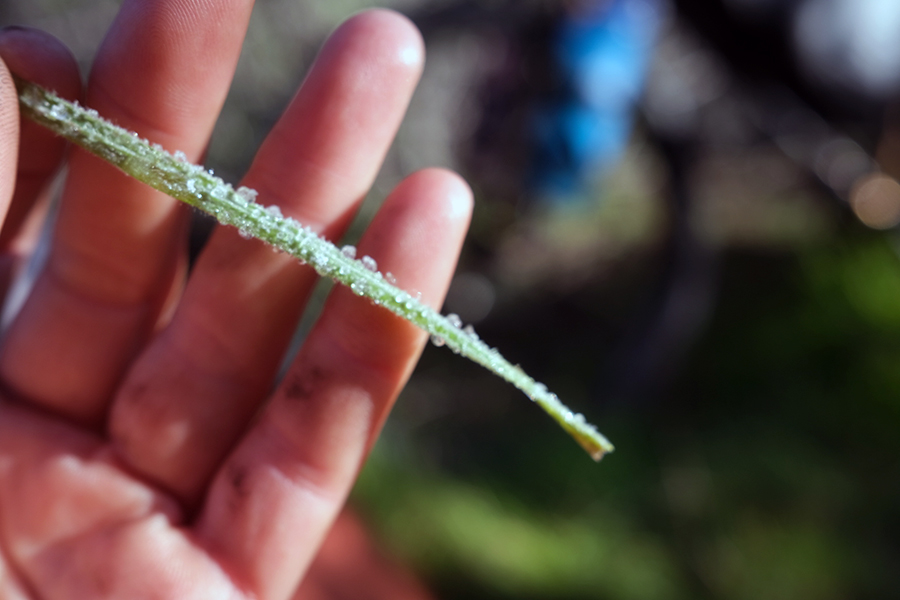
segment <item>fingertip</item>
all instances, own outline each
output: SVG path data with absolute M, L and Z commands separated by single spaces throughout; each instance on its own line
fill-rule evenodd
M 79 99 L 81 92 L 81 80 L 76 59 L 69 49 L 55 37 L 38 29 L 18 26 L 12 26 L 0 29 L 0 55 L 11 71 L 18 76 L 53 90 L 61 96 L 71 99 Z
M 416 172 L 399 183 L 385 201 L 360 241 L 357 252 L 372 257 L 383 273 L 390 273 L 397 286 L 420 297 L 421 301 L 437 309 L 441 306 L 457 262 L 469 223 L 472 205 L 472 193 L 463 179 L 451 171 L 431 168 Z M 343 289 L 339 289 L 320 320 L 323 329 L 330 329 L 333 339 L 344 340 L 343 350 L 362 361 L 380 365 L 378 370 L 395 372 L 398 365 L 410 368 L 424 341 L 424 334 L 418 329 Z
M 406 186 L 413 187 L 410 196 L 429 198 L 439 206 L 433 207 L 440 211 L 439 215 L 446 222 L 462 222 L 467 226 L 472 214 L 474 200 L 472 191 L 465 179 L 455 172 L 444 168 L 425 168 L 409 176 L 401 185 L 406 191 Z
M 382 64 L 391 63 L 397 67 L 407 69 L 417 77 L 424 65 L 425 49 L 424 41 L 418 29 L 407 17 L 393 10 L 380 8 L 366 10 L 356 14 L 345 21 L 334 34 L 333 39 L 341 42 L 361 40 L 366 43 L 378 42 L 369 48 L 378 49 L 372 56 Z

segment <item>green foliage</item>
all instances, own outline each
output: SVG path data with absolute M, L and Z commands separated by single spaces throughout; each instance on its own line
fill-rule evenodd
M 606 411 L 607 430 L 621 440 L 617 459 L 594 473 L 570 459 L 567 447 L 542 433 L 531 415 L 508 404 L 502 418 L 526 444 L 514 444 L 495 417 L 452 413 L 427 429 L 410 418 L 418 410 L 402 403 L 424 402 L 414 392 L 404 399 L 354 497 L 399 554 L 420 565 L 447 598 L 554 598 L 567 600 L 657 598 L 824 600 L 852 597 L 888 598 L 900 596 L 898 525 L 900 521 L 900 367 L 900 336 L 897 330 L 900 266 L 889 237 L 851 229 L 837 239 L 779 254 L 736 252 L 725 258 L 720 303 L 707 332 L 691 355 L 685 372 L 667 396 L 651 407 L 622 406 Z M 440 367 L 439 356 L 426 353 L 419 379 L 432 376 L 445 382 L 473 377 L 472 369 Z M 596 362 L 578 366 L 557 364 L 546 380 L 590 380 Z M 589 337 L 600 325 L 583 320 Z

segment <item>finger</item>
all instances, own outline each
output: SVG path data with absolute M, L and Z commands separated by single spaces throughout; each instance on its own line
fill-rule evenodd
M 217 473 L 195 528 L 198 539 L 235 571 L 260 598 L 284 598 L 290 595 L 346 496 L 363 459 L 394 399 L 410 374 L 426 338 L 422 331 L 344 288 L 335 289 L 323 313 L 273 399 L 255 425 Z M 384 269 L 393 272 L 402 288 L 420 290 L 424 301 L 436 307 L 441 303 L 453 271 L 471 211 L 471 195 L 465 184 L 457 177 L 439 169 L 417 173 L 399 185 L 378 214 L 360 245 L 360 250 L 376 259 Z
M 13 199 L 0 235 L 0 253 L 20 257 L 30 249 L 36 237 L 32 234 L 23 240 L 21 228 L 32 209 L 37 198 L 60 166 L 66 146 L 65 139 L 56 136 L 48 130 L 28 120 L 21 120 L 21 140 Z M 77 64 L 74 57 L 65 45 L 49 34 L 35 29 L 20 27 L 10 27 L 0 30 L 0 55 L 11 71 L 20 77 L 39 84 L 66 98 L 74 100 L 80 97 L 81 83 Z
M 16 178 L 19 144 L 19 116 L 16 90 L 10 73 L 0 56 L 0 218 L 4 217 L 8 209 L 13 194 Z
M 50 258 L 30 298 L 6 337 L 0 355 L 0 375 L 11 389 L 39 404 L 81 422 L 99 423 L 125 368 L 149 335 L 184 255 L 184 216 L 171 199 L 127 177 L 84 152 L 75 151 L 72 158 Z M 194 160 L 201 154 L 228 89 L 252 5 L 252 0 L 205 1 L 201 0 L 126 0 L 101 47 L 90 80 L 86 102 L 105 116 L 172 151 L 181 150 Z
M 45 197 L 36 205 L 41 194 L 60 166 L 67 143 L 39 125 L 24 119 L 20 121 L 21 137 L 13 196 L 0 233 L 0 298 L 5 297 L 9 286 L 24 258 L 31 254 L 39 236 L 50 197 Z M 0 54 L 12 72 L 23 78 L 44 86 L 69 99 L 77 99 L 81 92 L 81 84 L 76 61 L 68 49 L 51 35 L 31 28 L 11 27 L 0 30 Z M 8 106 L 16 106 L 14 101 Z
M 316 275 L 290 256 L 273 253 L 265 244 L 241 239 L 232 228 L 217 229 L 196 265 L 187 290 L 171 325 L 154 341 L 127 376 L 111 411 L 110 432 L 120 454 L 134 469 L 176 493 L 189 504 L 199 498 L 220 461 L 240 436 L 248 421 L 271 390 L 272 381 Z M 401 120 L 421 70 L 423 54 L 421 37 L 409 21 L 394 12 L 370 11 L 348 20 L 327 42 L 300 91 L 259 152 L 244 183 L 260 191 L 259 201 L 280 206 L 282 211 L 332 238 L 339 236 L 373 180 Z

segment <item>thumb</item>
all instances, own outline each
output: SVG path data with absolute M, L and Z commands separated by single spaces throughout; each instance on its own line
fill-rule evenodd
M 0 58 L 0 223 L 5 216 L 12 198 L 15 186 L 19 141 L 19 115 L 17 95 L 12 77 L 4 62 Z

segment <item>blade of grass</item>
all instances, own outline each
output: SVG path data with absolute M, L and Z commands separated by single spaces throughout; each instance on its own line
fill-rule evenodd
M 352 291 L 391 311 L 431 334 L 432 340 L 480 364 L 517 387 L 549 414 L 597 461 L 613 449 L 613 445 L 579 414 L 574 413 L 544 386 L 510 363 L 495 349 L 488 346 L 469 328 L 462 329 L 458 319 L 440 315 L 407 292 L 396 287 L 374 268 L 372 259 L 356 260 L 352 253 L 343 251 L 292 218 L 283 216 L 277 206 L 265 207 L 256 202 L 256 191 L 243 187 L 236 189 L 200 166 L 191 164 L 178 152 L 173 154 L 104 119 L 94 111 L 64 100 L 35 84 L 15 78 L 22 114 L 115 166 L 136 179 L 215 217 L 220 223 L 237 227 L 243 235 L 256 237 L 310 265 L 318 274 L 350 287 Z

